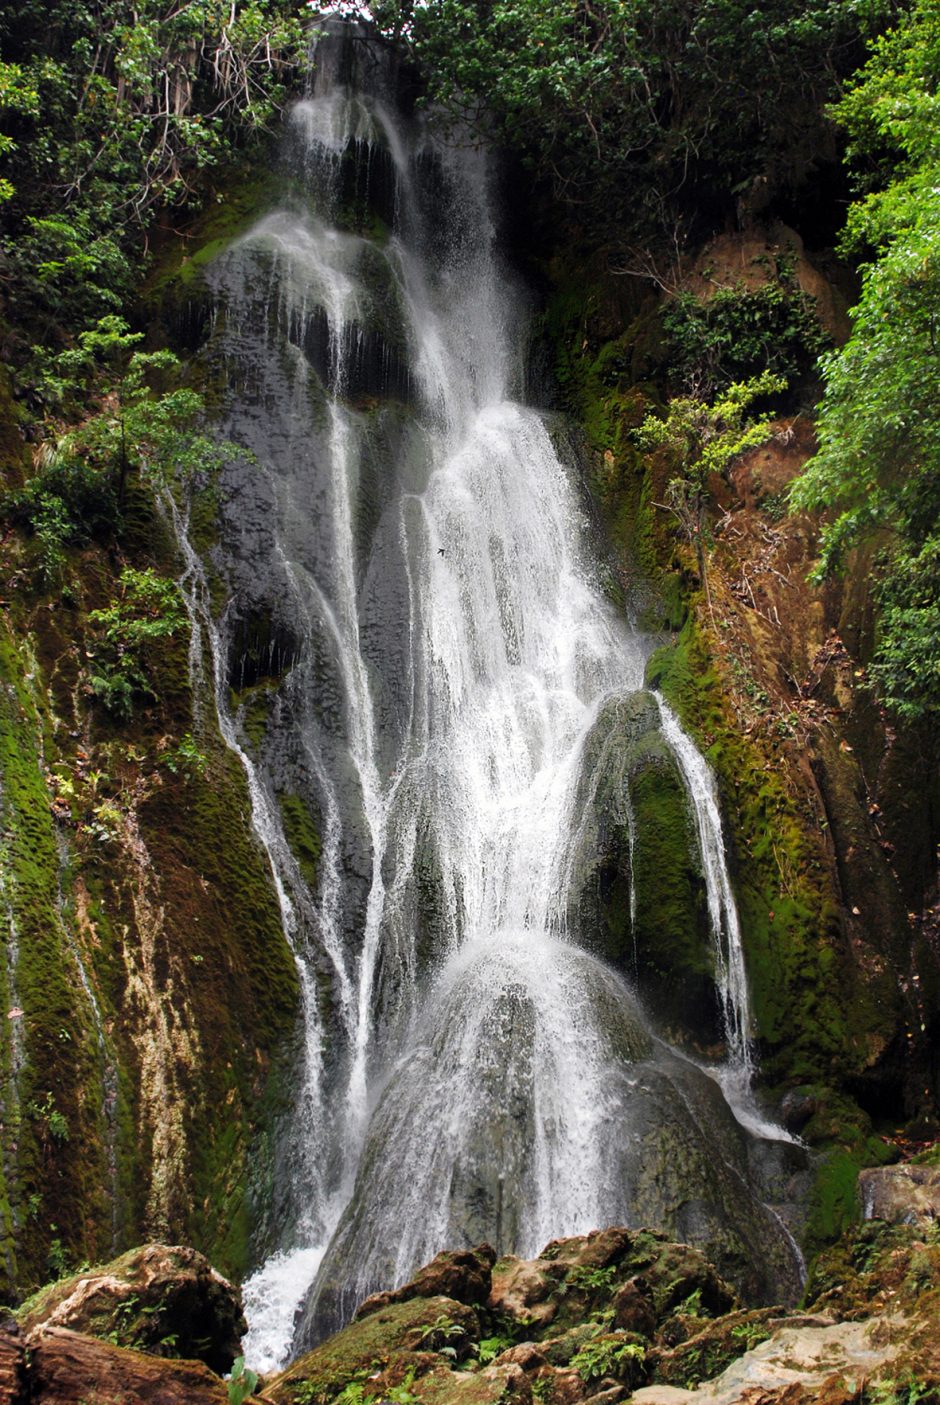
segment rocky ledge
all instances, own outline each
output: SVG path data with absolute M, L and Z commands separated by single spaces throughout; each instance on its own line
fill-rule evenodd
M 913 1225 L 871 1221 L 858 1227 L 818 1259 L 808 1281 L 804 1311 L 746 1307 L 698 1251 L 648 1231 L 617 1227 L 550 1243 L 535 1260 L 496 1256 L 489 1247 L 441 1254 L 401 1288 L 366 1299 L 353 1322 L 265 1382 L 258 1382 L 236 1362 L 236 1379 L 226 1381 L 243 1327 L 240 1294 L 192 1250 L 152 1245 L 52 1286 L 0 1322 L 0 1405 L 216 1405 L 265 1400 L 270 1405 L 652 1405 L 906 1405 L 940 1400 L 940 1232 L 935 1221 Z

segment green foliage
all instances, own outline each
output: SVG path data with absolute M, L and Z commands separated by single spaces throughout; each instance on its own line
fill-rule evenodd
M 65 1276 L 71 1271 L 68 1253 L 59 1235 L 54 1235 L 49 1244 L 46 1259 L 48 1270 L 54 1279 L 59 1279 Z M 53 1224 L 48 1227 L 53 1231 L 57 1230 L 57 1225 Z
M 603 1291 L 608 1292 L 612 1289 L 615 1280 L 616 1272 L 613 1267 L 602 1268 L 577 1265 L 570 1269 L 566 1277 L 564 1286 L 566 1290 L 579 1290 L 591 1292 Z
M 414 1405 L 418 1398 L 412 1390 L 415 1374 L 414 1369 L 410 1367 L 399 1385 L 383 1387 L 382 1392 L 366 1390 L 367 1373 L 359 1371 L 334 1398 L 333 1405 L 372 1405 L 376 1400 L 389 1401 L 393 1405 Z M 295 1390 L 295 1405 L 308 1405 L 320 1397 L 316 1382 L 308 1381 Z
M 701 1288 L 697 1288 L 680 1303 L 676 1309 L 677 1313 L 697 1317 L 702 1316 L 707 1317 L 711 1315 L 703 1309 Z
M 796 185 L 820 146 L 821 105 L 836 92 L 837 73 L 850 60 L 861 28 L 876 21 L 884 7 L 877 1 L 863 9 L 852 0 L 774 0 L 756 9 L 744 0 L 706 0 L 694 6 L 651 0 L 625 5 L 617 0 L 434 0 L 417 6 L 413 0 L 374 0 L 371 10 L 388 35 L 406 33 L 428 79 L 431 98 L 463 118 L 488 125 L 498 139 L 524 155 L 540 176 L 607 225 L 625 221 L 633 232 L 644 222 L 667 223 L 698 186 L 729 203 L 758 176 L 774 188 Z
M 650 414 L 633 434 L 638 447 L 648 454 L 660 450 L 665 453 L 670 473 L 662 506 L 674 515 L 688 541 L 701 544 L 704 507 L 707 500 L 709 478 L 714 474 L 722 476 L 741 453 L 767 440 L 770 430 L 770 417 L 751 419 L 748 413 L 756 401 L 781 391 L 786 386 L 783 379 L 768 370 L 746 382 L 733 384 L 712 404 L 693 396 L 676 398 L 670 401 L 665 419 Z
M 66 400 L 78 386 L 87 394 L 96 391 L 102 408 L 58 440 L 58 453 L 83 459 L 114 479 L 120 502 L 129 470 L 136 468 L 158 482 L 182 480 L 197 470 L 215 465 L 223 450 L 195 432 L 195 424 L 203 408 L 203 399 L 197 392 L 182 386 L 159 393 L 153 388 L 154 379 L 178 376 L 180 366 L 177 356 L 166 350 L 150 353 L 129 350 L 140 336 L 128 333 L 122 319 L 109 317 L 100 320 L 94 330 L 81 333 L 77 348 L 57 356 L 54 368 L 65 380 L 46 375 L 44 383 L 48 394 Z
M 815 313 L 815 300 L 802 292 L 785 268 L 779 269 L 780 281 L 770 281 L 755 290 L 721 288 L 705 301 L 690 294 L 680 294 L 664 313 L 663 322 L 668 342 L 669 366 L 699 395 L 713 394 L 715 388 L 769 371 L 790 382 L 806 374 L 830 342 Z
M 640 1343 L 626 1338 L 624 1334 L 610 1333 L 589 1342 L 571 1358 L 570 1367 L 577 1371 L 583 1381 L 588 1382 L 610 1376 L 615 1378 L 629 1376 L 645 1361 L 645 1347 Z
M 259 1380 L 255 1372 L 245 1366 L 244 1356 L 240 1356 L 235 1359 L 227 1385 L 228 1405 L 243 1405 L 244 1400 L 254 1392 Z
M 363 1379 L 354 1379 L 347 1384 L 335 1398 L 334 1405 L 363 1405 L 366 1400 L 365 1384 Z M 313 1400 L 316 1396 L 311 1392 L 306 1392 L 303 1386 L 295 1395 L 295 1400 L 301 1405 L 307 1400 Z M 369 1396 L 370 1400 L 375 1397 Z M 308 1385 L 313 1383 L 304 1383 Z
M 32 1100 L 29 1104 L 27 1110 L 30 1116 L 39 1123 L 42 1129 L 41 1135 L 60 1143 L 69 1141 L 69 1131 L 67 1119 L 57 1107 L 53 1093 L 48 1091 L 42 1101 Z
M 37 90 L 20 65 L 0 62 L 0 117 L 5 113 L 33 114 L 38 110 L 39 98 Z M 0 158 L 10 155 L 16 151 L 18 145 L 10 135 L 0 133 Z M 14 187 L 6 177 L 0 176 L 0 204 L 14 196 Z
M 92 466 L 80 459 L 63 458 L 53 451 L 42 456 L 38 470 L 23 488 L 8 495 L 0 507 L 4 518 L 35 538 L 38 545 L 36 568 L 41 584 L 48 586 L 58 584 L 64 573 L 67 547 L 81 545 L 92 539 L 104 541 L 118 529 L 120 517 L 114 484 Z
M 494 1335 L 480 1340 L 476 1348 L 478 1361 L 481 1366 L 487 1366 L 504 1351 L 509 1349 L 515 1344 L 512 1336 L 500 1335 Z
M 174 775 L 181 774 L 187 779 L 191 779 L 195 776 L 204 777 L 207 771 L 208 762 L 205 752 L 201 750 L 190 733 L 186 733 L 176 745 L 163 753 L 164 764 Z
M 911 719 L 940 715 L 940 409 L 935 391 L 940 315 L 940 136 L 935 117 L 940 101 L 940 25 L 933 5 L 922 2 L 874 47 L 870 61 L 837 111 L 849 131 L 863 186 L 885 174 L 879 153 L 891 152 L 898 168 L 886 186 L 869 192 L 851 211 L 846 243 L 871 250 L 849 343 L 825 359 L 826 390 L 819 417 L 819 450 L 792 491 L 793 507 L 826 511 L 817 580 L 843 568 L 848 551 L 863 544 L 880 548 L 874 583 L 881 610 L 871 674 L 889 708 Z
M 109 711 L 126 718 L 131 715 L 134 696 L 139 693 L 152 694 L 147 653 L 154 643 L 178 632 L 186 623 L 187 618 L 181 595 L 175 581 L 157 575 L 152 569 L 139 570 L 128 567 L 121 572 L 119 597 L 109 607 L 89 612 L 89 623 L 100 632 L 92 668 L 91 687 Z
M 435 1351 L 453 1361 L 457 1358 L 459 1348 L 466 1340 L 465 1329 L 445 1314 L 441 1314 L 422 1336 L 418 1350 Z
M 282 106 L 286 87 L 305 51 L 301 4 L 294 0 L 195 0 L 167 7 L 148 0 L 132 5 L 125 0 L 93 0 L 81 6 L 58 0 L 40 7 L 37 0 L 11 0 L 0 19 L 0 39 L 8 62 L 0 66 L 0 159 L 6 166 L 0 191 L 15 236 L 9 243 L 10 277 L 18 311 L 73 326 L 115 307 L 128 288 L 130 242 L 158 206 L 190 199 L 195 175 L 229 160 L 232 147 L 244 146 L 265 130 Z
M 922 1400 L 932 1398 L 935 1392 L 933 1387 L 918 1379 L 910 1370 L 901 1373 L 899 1377 L 883 1377 L 877 1380 L 869 1380 L 864 1383 L 862 1394 L 863 1405 L 917 1405 Z
M 155 383 L 179 377 L 179 359 L 168 350 L 146 353 L 135 349 L 142 335 L 129 332 L 126 321 L 110 313 L 79 334 L 74 346 L 58 354 L 39 357 L 39 387 L 47 405 L 70 411 L 91 400 L 98 408 L 66 432 L 50 437 L 39 451 L 39 467 L 23 488 L 8 495 L 1 508 L 5 518 L 35 537 L 39 546 L 36 567 L 42 585 L 60 584 L 66 570 L 66 548 L 120 534 L 127 480 L 131 472 L 143 473 L 155 485 L 184 481 L 198 472 L 210 471 L 233 446 L 218 445 L 196 431 L 203 408 L 203 396 L 183 385 L 161 390 Z

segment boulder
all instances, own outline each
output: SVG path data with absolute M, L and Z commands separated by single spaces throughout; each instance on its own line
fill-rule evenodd
M 776 1308 L 764 1308 L 729 1313 L 711 1321 L 698 1319 L 697 1329 L 676 1345 L 659 1349 L 651 1363 L 655 1383 L 688 1387 L 717 1375 L 746 1351 L 771 1336 Z
M 470 1306 L 485 1304 L 491 1291 L 492 1269 L 497 1257 L 495 1252 L 487 1243 L 470 1250 L 442 1252 L 419 1271 L 413 1280 L 397 1289 L 374 1294 L 364 1300 L 357 1310 L 355 1318 L 360 1319 L 390 1304 L 416 1298 L 445 1296 Z
M 6 1310 L 0 1310 L 0 1405 L 24 1405 L 28 1398 L 26 1345 L 14 1315 Z
M 613 1324 L 615 1328 L 638 1333 L 650 1337 L 654 1334 L 656 1323 L 656 1318 L 653 1306 L 651 1289 L 646 1279 L 638 1275 L 629 1279 L 619 1287 L 614 1296 L 612 1304 L 614 1313 Z
M 536 1371 L 548 1365 L 547 1358 L 541 1349 L 535 1344 L 531 1342 L 524 1342 L 501 1352 L 494 1364 L 504 1365 L 509 1364 L 517 1365 L 527 1373 Z
M 30 1334 L 30 1401 L 48 1405 L 228 1405 L 228 1387 L 201 1362 L 161 1360 L 142 1352 L 128 1350 L 61 1327 L 43 1327 Z
M 664 1384 L 640 1388 L 632 1394 L 633 1405 L 756 1405 L 791 1405 L 812 1400 L 834 1405 L 838 1397 L 831 1392 L 836 1385 L 844 1391 L 841 1400 L 854 1399 L 865 1381 L 892 1370 L 903 1354 L 884 1319 L 809 1327 L 784 1327 L 766 1341 L 743 1354 L 715 1378 L 690 1390 Z
M 919 1224 L 940 1218 L 940 1165 L 918 1165 L 908 1163 L 862 1170 L 858 1177 L 859 1192 L 865 1220 L 881 1220 L 897 1224 Z
M 30 1335 L 40 1327 L 65 1328 L 155 1356 L 200 1360 L 221 1376 L 229 1371 L 240 1350 L 240 1341 L 246 1330 L 240 1291 L 214 1270 L 203 1255 L 188 1247 L 153 1244 L 132 1250 L 112 1262 L 59 1281 L 39 1291 L 17 1314 L 21 1330 Z
M 410 1371 L 413 1383 L 408 1389 L 417 1394 L 419 1382 L 436 1368 L 447 1366 L 445 1358 L 437 1353 L 446 1345 L 479 1340 L 480 1332 L 478 1317 L 471 1307 L 444 1296 L 414 1298 L 378 1306 L 302 1356 L 268 1382 L 262 1394 L 264 1399 L 283 1405 L 294 1405 L 295 1397 L 301 1393 L 307 1405 L 329 1405 L 351 1380 L 367 1378 L 367 1394 L 372 1380 L 382 1382 L 390 1371 L 400 1371 L 403 1379 Z
M 533 1395 L 529 1379 L 518 1365 L 495 1363 L 476 1372 L 435 1372 L 416 1382 L 410 1388 L 422 1405 L 532 1405 Z
M 517 1320 L 526 1320 L 539 1328 L 547 1327 L 557 1315 L 558 1304 L 554 1297 L 567 1271 L 564 1266 L 539 1260 L 527 1261 L 512 1255 L 506 1255 L 496 1263 L 493 1270 L 488 1305 L 491 1310 Z

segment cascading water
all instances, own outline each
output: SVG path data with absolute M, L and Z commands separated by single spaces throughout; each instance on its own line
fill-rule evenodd
M 267 1261 L 246 1287 L 249 1356 L 267 1370 L 290 1349 L 294 1307 L 307 1295 L 296 1344 L 344 1317 L 367 1290 L 393 1284 L 441 1247 L 489 1239 L 502 1248 L 533 1252 L 552 1236 L 640 1218 L 703 1239 L 717 1222 L 732 1221 L 744 1249 L 790 1264 L 783 1236 L 747 1185 L 747 1142 L 713 1082 L 658 1041 L 624 979 L 589 953 L 572 913 L 573 849 L 608 752 L 592 744 L 613 702 L 641 690 L 648 643 L 602 595 L 574 474 L 559 458 L 543 416 L 517 402 L 523 374 L 525 301 L 496 254 L 488 161 L 480 150 L 443 141 L 396 110 L 393 69 L 354 26 L 341 26 L 320 44 L 313 94 L 293 109 L 284 200 L 210 268 L 215 310 L 210 346 L 229 391 L 220 431 L 252 452 L 221 475 L 220 542 L 210 567 L 224 577 L 229 604 L 214 620 L 207 570 L 188 547 L 186 586 L 196 636 L 209 633 L 222 729 L 248 772 L 256 827 L 272 858 L 286 927 L 303 974 L 306 1051 L 298 1113 L 284 1139 Z M 706 766 L 663 703 L 660 727 L 693 797 L 730 1061 L 748 1075 L 748 1012 L 739 930 Z M 316 878 L 297 861 L 297 823 L 320 835 Z M 678 1144 L 698 1184 L 669 1188 Z

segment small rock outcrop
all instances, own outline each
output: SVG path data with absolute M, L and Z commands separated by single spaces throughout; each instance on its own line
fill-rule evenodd
M 229 1371 L 240 1350 L 240 1341 L 247 1328 L 242 1309 L 241 1292 L 218 1273 L 203 1255 L 191 1248 L 152 1244 L 132 1250 L 107 1265 L 90 1269 L 41 1289 L 17 1314 L 20 1330 L 32 1340 L 38 1329 L 62 1328 L 156 1356 L 198 1360 L 220 1375 Z
M 492 1268 L 498 1256 L 489 1245 L 484 1244 L 474 1249 L 458 1251 L 445 1251 L 439 1254 L 416 1275 L 415 1279 L 395 1290 L 373 1294 L 360 1305 L 355 1318 L 360 1319 L 392 1303 L 401 1302 L 416 1298 L 443 1296 L 471 1306 L 485 1303 L 489 1297 L 492 1279 Z
M 918 1224 L 940 1219 L 940 1166 L 908 1163 L 862 1170 L 859 1176 L 859 1192 L 865 1218 L 896 1224 Z

